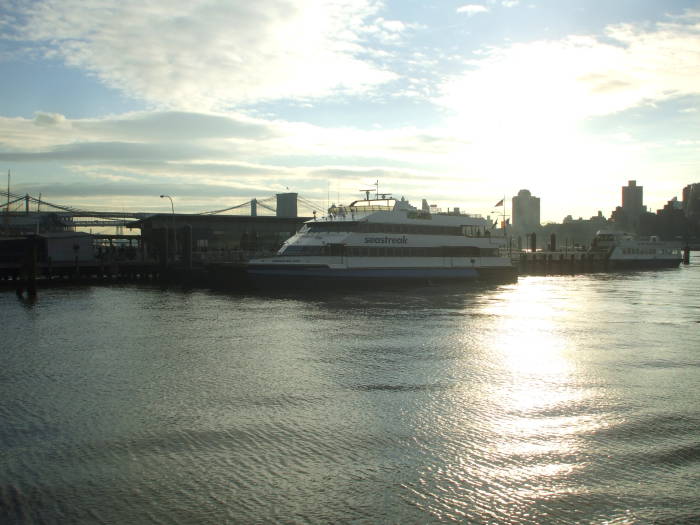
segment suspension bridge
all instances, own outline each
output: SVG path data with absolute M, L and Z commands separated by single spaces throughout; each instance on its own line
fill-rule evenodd
M 50 215 L 55 222 L 57 226 L 67 228 L 81 228 L 104 227 L 121 228 L 132 225 L 138 221 L 164 212 L 122 211 L 108 211 L 88 210 L 47 201 L 40 196 L 36 197 L 28 194 L 19 194 L 8 191 L 6 195 L 6 202 L 0 204 L 0 213 L 4 218 L 3 223 L 7 224 L 14 217 L 36 214 L 43 214 Z M 277 195 L 260 199 L 254 198 L 244 202 L 220 209 L 191 213 L 195 215 L 247 215 L 254 216 L 270 214 L 276 214 Z M 314 213 L 326 209 L 325 205 L 317 201 L 297 195 L 296 199 L 298 215 L 310 216 Z

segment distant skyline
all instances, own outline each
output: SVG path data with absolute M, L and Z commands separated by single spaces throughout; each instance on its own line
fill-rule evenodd
M 560 222 L 566 215 L 587 218 L 601 210 L 607 217 L 620 202 L 621 188 L 631 179 L 644 187 L 644 204 L 654 212 L 700 176 L 700 7 L 690 0 L 547 0 L 539 1 L 507 0 L 420 2 L 412 0 L 302 0 L 153 2 L 77 0 L 11 0 L 0 7 L 0 186 L 4 192 L 7 169 L 12 171 L 12 191 L 42 195 L 49 201 L 85 208 L 169 211 L 159 194 L 172 194 L 178 212 L 212 210 L 290 190 L 321 203 L 358 199 L 360 190 L 379 180 L 381 189 L 420 205 L 420 200 L 488 215 L 497 201 L 527 188 L 541 200 L 542 222 Z

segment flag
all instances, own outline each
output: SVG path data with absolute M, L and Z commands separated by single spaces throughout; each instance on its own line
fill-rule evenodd
M 502 198 L 499 202 L 494 205 L 495 207 L 502 206 L 504 202 L 504 201 Z

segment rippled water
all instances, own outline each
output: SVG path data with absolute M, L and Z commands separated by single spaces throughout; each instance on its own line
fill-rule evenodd
M 515 285 L 276 296 L 222 294 L 141 287 L 62 288 L 42 291 L 36 304 L 22 302 L 12 293 L 0 292 L 2 323 L 0 382 L 0 523 L 441 523 L 700 523 L 700 253 L 690 266 L 668 271 L 562 277 L 524 277 Z

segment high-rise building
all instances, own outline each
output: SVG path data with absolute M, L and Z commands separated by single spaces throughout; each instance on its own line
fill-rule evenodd
M 645 211 L 643 204 L 643 186 L 637 186 L 635 180 L 629 180 L 627 186 L 622 187 L 622 208 L 624 212 L 631 221 L 636 221 L 641 214 Z
M 531 191 L 523 189 L 518 192 L 518 195 L 512 198 L 512 216 L 514 228 L 521 232 L 531 232 L 537 230 L 541 227 L 540 222 L 540 199 L 531 195 Z
M 687 186 L 683 189 L 683 197 L 682 206 L 685 216 L 689 219 L 696 221 L 700 220 L 700 183 L 695 183 Z

